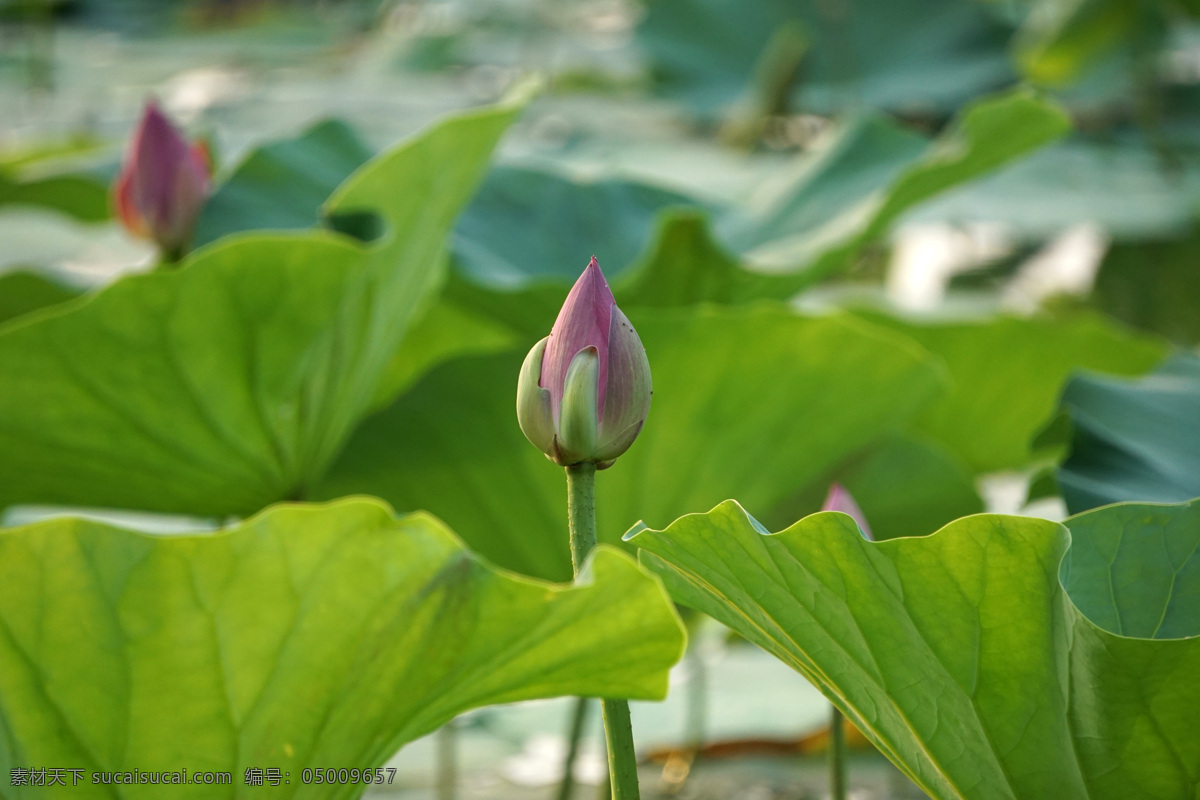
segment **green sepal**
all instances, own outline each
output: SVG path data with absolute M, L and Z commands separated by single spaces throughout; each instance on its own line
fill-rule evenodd
M 545 337 L 534 345 L 525 358 L 519 375 L 516 406 L 519 425 L 526 438 L 536 447 L 549 456 L 553 453 L 555 432 L 549 391 L 539 385 L 543 356 L 549 337 Z

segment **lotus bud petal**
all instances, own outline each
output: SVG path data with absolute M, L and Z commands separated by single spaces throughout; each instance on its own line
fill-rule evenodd
M 830 488 L 822 507 L 821 511 L 839 511 L 852 517 L 858 525 L 865 538 L 873 541 L 871 530 L 866 520 L 865 515 L 852 496 L 842 485 L 835 483 Z
M 191 145 L 152 100 L 146 106 L 139 126 L 131 142 L 123 167 L 114 184 L 113 199 L 116 214 L 128 230 L 136 236 L 153 239 L 168 259 L 178 258 L 190 243 L 196 223 L 210 190 L 210 168 L 206 148 L 203 144 Z
M 645 351 L 631 323 L 619 309 L 594 257 L 567 297 L 549 337 L 536 344 L 525 360 L 518 384 L 518 420 L 527 438 L 553 461 L 565 466 L 590 461 L 604 469 L 629 448 L 639 433 L 648 414 L 652 391 L 650 371 Z

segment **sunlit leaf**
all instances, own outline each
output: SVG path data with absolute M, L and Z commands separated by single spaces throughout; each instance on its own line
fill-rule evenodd
M 473 707 L 564 694 L 660 699 L 666 694 L 668 671 L 683 651 L 683 631 L 660 585 L 621 552 L 598 550 L 581 586 L 551 586 L 499 572 L 470 555 L 443 524 L 424 513 L 397 518 L 378 501 L 353 499 L 326 506 L 280 506 L 218 534 L 150 536 L 77 519 L 58 519 L 0 532 L 0 766 L 7 786 L 11 767 L 53 764 L 86 769 L 86 784 L 38 790 L 41 797 L 138 798 L 358 797 L 364 785 L 310 785 L 301 781 L 304 768 L 379 767 L 401 746 Z M 91 783 L 93 771 L 176 771 L 231 770 L 232 786 L 104 786 Z M 246 768 L 280 768 L 291 784 L 275 790 L 242 782 Z
M 1110 506 L 1060 524 L 1031 518 L 980 514 L 954 522 L 932 536 L 869 543 L 849 517 L 832 512 L 811 516 L 772 536 L 732 500 L 703 515 L 684 516 L 664 531 L 644 530 L 632 538 L 645 564 L 661 575 L 676 600 L 710 614 L 810 678 L 895 764 L 933 798 L 1038 800 L 1051 797 L 1164 800 L 1194 796 L 1200 784 L 1200 740 L 1193 714 L 1200 705 L 1200 615 L 1195 607 L 1200 588 L 1200 506 Z

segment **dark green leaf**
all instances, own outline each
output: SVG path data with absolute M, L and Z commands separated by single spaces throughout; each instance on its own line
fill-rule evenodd
M 1097 275 L 1091 300 L 1098 307 L 1129 324 L 1158 333 L 1179 344 L 1188 346 L 1200 343 L 1200 316 L 1197 312 L 1196 298 L 1200 297 L 1200 226 L 1183 237 L 1150 241 L 1118 243 L 1106 254 Z
M 575 180 L 540 168 L 494 167 L 457 223 L 452 245 L 458 269 L 467 280 L 490 288 L 512 290 L 544 282 L 572 284 L 587 263 L 588 257 L 594 254 L 610 279 L 615 279 L 641 253 L 651 235 L 656 215 L 665 208 L 697 205 L 695 201 L 680 194 L 635 181 L 612 179 L 591 181 Z
M 201 246 L 228 234 L 242 231 L 308 229 L 319 224 L 322 204 L 347 177 L 370 159 L 372 154 L 347 124 L 334 120 L 326 120 L 316 124 L 295 138 L 270 143 L 253 151 L 241 162 L 207 202 L 197 226 L 195 245 Z
M 1058 482 L 1070 511 L 1080 511 L 1109 503 L 1130 500 L 1173 502 L 1200 495 L 1200 358 L 1190 355 L 1179 355 L 1166 362 L 1158 371 L 1139 380 L 1123 380 L 1090 375 L 1075 376 L 1063 392 L 1061 407 L 1070 415 L 1071 425 L 1068 455 L 1058 471 Z
M 793 108 L 822 114 L 864 106 L 904 112 L 943 113 L 981 93 L 1013 81 L 1006 46 L 1010 31 L 981 4 L 942 0 L 904 0 L 878 5 L 797 3 L 786 0 L 650 0 L 636 37 L 648 56 L 661 91 L 682 100 L 702 114 L 711 115 L 725 109 L 749 90 L 752 78 L 773 33 L 790 24 L 806 31 L 811 45 L 800 66 L 799 76 L 792 93 Z

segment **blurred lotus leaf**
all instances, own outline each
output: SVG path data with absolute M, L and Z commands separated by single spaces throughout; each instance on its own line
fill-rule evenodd
M 867 6 L 847 2 L 801 3 L 785 0 L 647 0 L 647 12 L 638 29 L 636 39 L 649 58 L 659 90 L 706 116 L 722 113 L 750 90 L 752 79 L 767 80 L 760 70 L 770 52 L 773 34 L 792 27 L 804 32 L 808 46 L 797 67 L 789 98 L 792 109 L 825 115 L 864 105 L 892 112 L 946 114 L 976 95 L 1010 84 L 1014 78 L 1006 46 L 1013 29 L 983 4 L 950 0 L 907 0 Z
M 1094 375 L 1076 375 L 1062 393 L 1061 408 L 1070 421 L 1066 431 L 1067 454 L 1057 473 L 1057 481 L 1069 509 L 1077 512 L 1109 503 L 1134 500 L 1162 502 L 1177 502 L 1200 494 L 1200 359 L 1190 353 L 1174 356 L 1149 376 L 1134 380 Z

